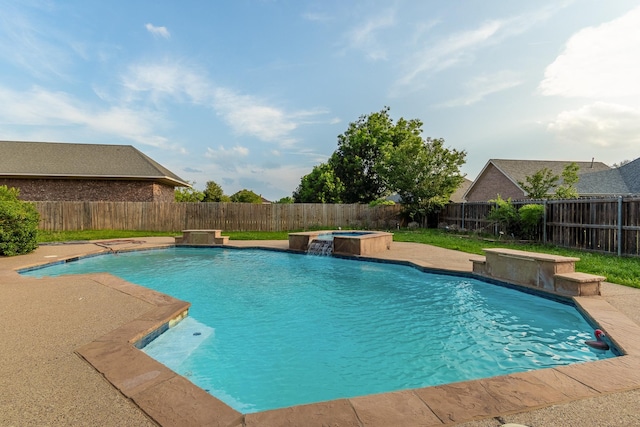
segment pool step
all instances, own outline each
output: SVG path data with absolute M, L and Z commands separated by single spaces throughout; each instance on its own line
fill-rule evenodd
M 228 244 L 229 238 L 228 236 L 221 236 L 222 230 L 214 229 L 197 229 L 193 230 L 182 230 L 182 236 L 175 238 L 175 244 L 178 245 L 201 246 L 224 245 Z
M 556 290 L 560 293 L 576 296 L 585 296 L 600 295 L 600 284 L 607 279 L 603 276 L 600 276 L 578 272 L 574 272 L 570 273 L 559 273 L 554 275 Z
M 145 353 L 153 357 L 172 369 L 179 370 L 182 364 L 202 343 L 215 334 L 214 328 L 208 326 L 190 317 L 189 316 L 145 346 L 143 350 Z
M 575 272 L 575 264 L 580 258 L 568 257 L 501 248 L 484 249 L 486 256 L 471 258 L 473 273 L 481 276 L 488 277 L 518 285 L 538 289 L 544 292 L 565 296 L 585 296 L 600 295 L 600 284 L 607 279 L 601 276 Z

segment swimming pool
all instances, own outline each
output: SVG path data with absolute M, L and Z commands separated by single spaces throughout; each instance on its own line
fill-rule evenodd
M 149 352 L 164 340 L 178 340 L 179 360 L 159 360 L 240 411 L 245 413 L 316 401 L 432 385 L 597 359 L 613 356 L 591 352 L 582 342 L 591 337 L 591 328 L 573 307 L 472 279 L 431 275 L 411 267 L 256 250 L 175 248 L 164 250 L 95 257 L 26 273 L 30 275 L 48 275 L 108 271 L 128 280 L 192 302 L 190 320 L 168 332 L 147 348 Z M 212 377 L 199 373 L 202 366 L 215 367 Z M 172 274 L 185 279 L 178 287 Z M 191 271 L 202 271 L 200 275 L 185 275 Z

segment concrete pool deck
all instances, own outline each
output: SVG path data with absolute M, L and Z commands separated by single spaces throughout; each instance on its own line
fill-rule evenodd
M 172 245 L 173 238 L 139 238 L 104 244 L 87 243 L 41 246 L 32 254 L 14 257 L 0 257 L 0 340 L 0 424 L 12 426 L 35 425 L 124 425 L 315 426 L 427 426 L 460 425 L 471 427 L 498 426 L 509 422 L 533 426 L 640 426 L 640 290 L 604 283 L 601 297 L 578 297 L 577 301 L 605 330 L 628 355 L 618 358 L 426 388 L 346 399 L 244 415 L 236 412 L 174 373 L 133 348 L 131 342 L 155 327 L 181 315 L 189 304 L 125 282 L 106 274 L 37 279 L 19 276 L 14 270 L 53 261 L 117 250 L 142 249 Z M 391 250 L 375 254 L 375 258 L 410 262 L 424 267 L 466 272 L 472 271 L 471 255 L 420 244 L 393 242 Z M 229 246 L 287 249 L 288 241 L 230 241 Z

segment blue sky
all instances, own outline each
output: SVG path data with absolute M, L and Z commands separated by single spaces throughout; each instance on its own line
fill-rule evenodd
M 81 0 L 58 1 L 0 0 L 0 140 L 131 144 L 201 189 L 209 179 L 219 183 L 227 195 L 247 187 L 273 201 L 291 194 L 313 166 L 325 161 L 337 146 L 337 137 L 358 117 L 390 106 L 392 118 L 421 119 L 425 137 L 444 138 L 447 146 L 468 151 L 464 172 L 473 180 L 490 158 L 588 161 L 593 159 L 611 164 L 640 157 L 640 9 L 636 0 L 515 1 L 345 0 L 109 1 Z

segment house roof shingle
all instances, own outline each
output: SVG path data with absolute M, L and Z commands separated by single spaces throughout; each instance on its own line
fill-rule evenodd
M 590 162 L 553 161 L 533 160 L 517 160 L 491 159 L 490 162 L 512 180 L 517 186 L 519 182 L 525 182 L 527 177 L 532 175 L 545 168 L 551 170 L 552 174 L 560 176 L 567 165 L 571 163 L 575 163 L 579 166 L 578 175 L 582 176 L 584 174 L 612 170 L 609 166 L 601 162 Z
M 583 175 L 575 186 L 581 195 L 613 195 L 640 194 L 640 158 L 617 168 Z
M 131 180 L 136 179 L 152 180 L 175 186 L 190 186 L 187 182 L 167 169 L 132 146 L 128 145 L 88 144 L 13 141 L 0 141 L 0 176 L 17 178 L 66 178 L 119 179 Z
M 622 177 L 625 182 L 630 193 L 636 194 L 640 194 L 640 158 L 639 158 L 618 168 Z

